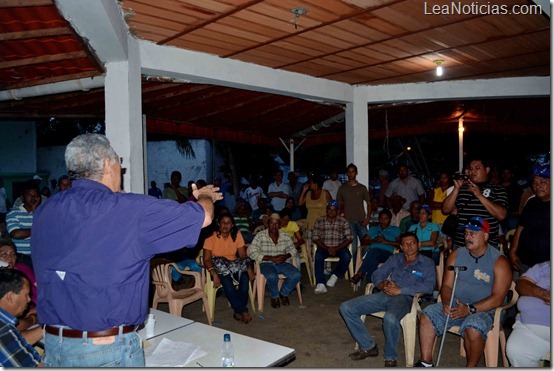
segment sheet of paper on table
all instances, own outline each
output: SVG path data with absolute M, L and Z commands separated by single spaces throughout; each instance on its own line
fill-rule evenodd
M 151 351 L 151 353 L 146 359 L 145 367 L 175 367 L 182 366 L 196 359 L 203 357 L 206 353 L 205 351 L 193 344 L 182 342 L 173 341 L 165 338 L 163 338 L 155 349 Z M 145 349 L 145 354 L 150 353 L 150 349 Z

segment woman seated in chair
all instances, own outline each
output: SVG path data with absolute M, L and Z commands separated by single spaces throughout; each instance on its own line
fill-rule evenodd
M 297 223 L 291 219 L 292 211 L 289 207 L 285 207 L 278 213 L 281 218 L 281 230 L 285 231 L 293 241 L 295 247 L 298 252 L 296 257 L 297 261 L 297 267 L 301 266 L 300 260 L 300 256 L 301 246 L 304 242 L 300 229 Z
M 298 206 L 296 204 L 294 197 L 288 197 L 286 201 L 285 207 L 290 209 L 291 211 L 291 219 L 292 221 L 296 221 L 302 219 L 302 213 Z
M 37 297 L 37 288 L 35 276 L 33 271 L 29 266 L 17 262 L 16 246 L 10 238 L 0 238 L 0 261 L 7 264 L 4 268 L 18 270 L 25 274 L 26 278 L 29 280 L 31 291 L 29 296 L 31 300 L 27 308 L 22 315 L 18 319 L 17 329 L 21 331 L 25 330 L 29 327 L 37 323 L 36 307 Z M 22 336 L 26 337 L 25 331 Z
M 218 230 L 205 240 L 203 251 L 203 260 L 204 266 L 212 278 L 213 284 L 215 288 L 221 286 L 234 311 L 233 317 L 238 321 L 246 323 L 250 322 L 252 318 L 249 314 L 247 305 L 249 289 L 249 280 L 254 280 L 254 273 L 248 259 L 244 240 L 241 233 L 237 228 L 232 214 L 221 214 L 218 219 Z M 234 287 L 238 284 L 238 288 Z
M 419 252 L 423 255 L 432 258 L 437 266 L 438 264 L 439 266 L 440 252 L 437 241 L 440 234 L 440 226 L 436 223 L 431 222 L 431 207 L 427 205 L 421 205 L 417 207 L 419 215 L 419 222 L 410 226 L 408 231 L 413 232 L 416 234 L 421 244 Z

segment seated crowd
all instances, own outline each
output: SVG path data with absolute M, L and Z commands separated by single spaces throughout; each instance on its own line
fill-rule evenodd
M 445 327 L 459 326 L 464 342 L 467 366 L 477 366 L 483 354 L 488 333 L 493 325 L 495 309 L 504 304 L 513 277 L 519 297 L 517 316 L 506 347 L 507 358 L 514 367 L 536 367 L 550 349 L 550 256 L 540 249 L 541 261 L 531 260 L 529 243 L 540 238 L 537 233 L 545 234 L 544 220 L 538 221 L 550 200 L 550 168 L 545 166 L 533 169 L 532 198 L 519 214 L 511 250 L 505 252 L 500 250 L 503 235 L 507 233 L 499 222 L 506 217 L 506 194 L 501 185 L 489 182 L 487 164 L 480 159 L 473 159 L 466 170 L 468 178 L 451 181 L 447 172 L 441 171 L 437 182 L 427 196 L 418 179 L 409 175 L 408 166 L 400 165 L 396 180 L 383 179 L 381 183 L 387 186 L 379 199 L 354 179 L 358 171 L 352 163 L 347 168 L 348 182 L 342 185 L 336 173 L 327 181 L 316 175 L 310 175 L 305 185 L 297 182 L 295 173 L 288 174 L 289 182 L 283 182 L 283 172 L 276 171 L 275 180 L 265 192 L 253 176 L 230 211 L 224 200 L 217 200 L 213 220 L 200 234 L 194 249 L 186 249 L 190 254 L 174 260 L 180 268 L 209 273 L 214 288 L 221 287 L 230 304 L 233 318 L 246 324 L 253 320 L 248 307 L 249 282 L 254 281 L 256 268 L 265 277 L 272 309 L 290 305 L 290 295 L 302 280 L 301 256 L 308 253 L 313 271 L 316 294 L 323 294 L 345 276 L 351 263 L 356 268 L 350 282 L 355 290 L 364 278 L 376 288 L 368 295 L 358 295 L 340 304 L 338 309 L 349 332 L 360 347 L 348 356 L 355 361 L 379 355 L 378 347 L 360 316 L 382 311 L 386 312 L 383 322 L 385 367 L 397 367 L 401 319 L 411 310 L 415 294 L 431 295 L 440 288 L 440 301 L 425 306 L 419 318 L 418 334 L 421 354 L 417 367 L 434 367 L 433 352 L 436 338 L 445 334 Z M 0 272 L 0 364 L 4 366 L 41 367 L 42 361 L 34 346 L 43 336 L 42 327 L 28 328 L 37 324 L 37 286 L 30 254 L 34 211 L 44 202 L 36 181 L 28 181 L 23 188 L 20 200 L 6 216 L 6 232 L 10 238 L 0 238 L 0 261 L 5 263 Z M 181 186 L 181 172 L 173 171 L 169 185 L 162 193 L 153 181 L 150 196 L 184 203 L 197 200 L 198 192 L 206 183 L 201 180 L 187 188 Z M 445 260 L 442 281 L 437 283 L 437 267 L 442 252 Z M 66 175 L 60 179 L 58 192 L 71 188 L 71 181 Z M 455 233 L 442 227 L 448 223 L 447 216 L 456 215 Z M 183 283 L 181 275 L 174 269 L 171 277 L 175 283 Z M 330 271 L 325 270 L 330 258 L 336 258 Z M 352 187 L 365 189 L 363 196 L 352 191 Z M 354 213 L 361 213 L 362 218 L 348 219 Z M 379 172 L 385 178 L 388 172 Z

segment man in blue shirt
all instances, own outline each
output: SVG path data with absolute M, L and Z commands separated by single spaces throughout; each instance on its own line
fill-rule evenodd
M 418 254 L 419 241 L 413 232 L 406 232 L 400 236 L 400 247 L 403 253 L 390 256 L 383 265 L 372 274 L 372 281 L 380 291 L 376 294 L 359 296 L 342 303 L 339 309 L 350 333 L 359 345 L 359 350 L 349 355 L 352 360 L 361 360 L 367 357 L 375 357 L 379 354 L 377 346 L 359 316 L 381 311 L 386 311 L 383 321 L 383 329 L 385 336 L 385 367 L 396 367 L 398 358 L 397 347 L 401 328 L 400 321 L 411 310 L 413 297 L 416 293 L 432 293 L 436 277 L 435 265 L 430 258 Z
M 39 326 L 32 330 L 27 331 L 25 338 L 16 327 L 18 323 L 17 317 L 24 313 L 30 300 L 30 285 L 29 281 L 22 272 L 14 269 L 2 269 L 0 272 L 0 366 L 5 367 L 35 367 L 41 364 L 40 356 L 29 342 L 34 343 L 42 338 L 42 330 Z
M 198 189 L 193 183 L 193 193 L 197 201 L 182 204 L 166 199 L 159 200 L 149 196 L 121 192 L 121 172 L 120 159 L 105 136 L 97 134 L 84 134 L 73 139 L 66 148 L 65 157 L 69 176 L 74 180 L 72 188 L 54 195 L 35 212 L 32 247 L 36 278 L 39 289 L 37 308 L 39 323 L 45 326 L 45 364 L 54 367 L 144 367 L 144 356 L 140 338 L 135 331 L 136 327 L 144 323 L 148 311 L 149 273 L 149 261 L 154 255 L 188 247 L 194 247 L 202 228 L 210 225 L 213 218 L 213 203 L 222 197 L 217 188 L 210 185 Z
M 377 268 L 379 264 L 385 262 L 394 252 L 394 248 L 398 246 L 398 238 L 401 233 L 399 227 L 391 226 L 392 212 L 387 209 L 382 209 L 379 214 L 379 225 L 370 227 L 367 232 L 366 236 L 362 239 L 361 246 L 369 246 L 363 254 L 363 261 L 358 271 L 350 280 L 353 284 L 357 284 L 367 272 L 368 279 L 371 279 L 373 273 Z
M 157 185 L 155 181 L 151 181 L 151 187 L 148 191 L 148 195 L 152 196 L 158 199 L 162 199 L 162 192 L 157 186 Z

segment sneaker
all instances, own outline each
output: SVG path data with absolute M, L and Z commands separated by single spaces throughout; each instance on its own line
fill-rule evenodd
M 326 293 L 327 291 L 327 290 L 324 284 L 320 283 L 318 283 L 314 291 L 316 295 L 317 294 Z
M 326 285 L 329 287 L 334 287 L 338 279 L 339 278 L 335 275 L 333 273 L 327 282 Z
M 434 364 L 431 362 L 420 360 L 418 362 L 414 364 L 414 367 L 434 367 Z
M 377 357 L 379 353 L 377 345 L 375 347 L 369 350 L 364 351 L 359 349 L 355 352 L 350 354 L 349 357 L 353 360 L 362 360 L 368 357 Z

